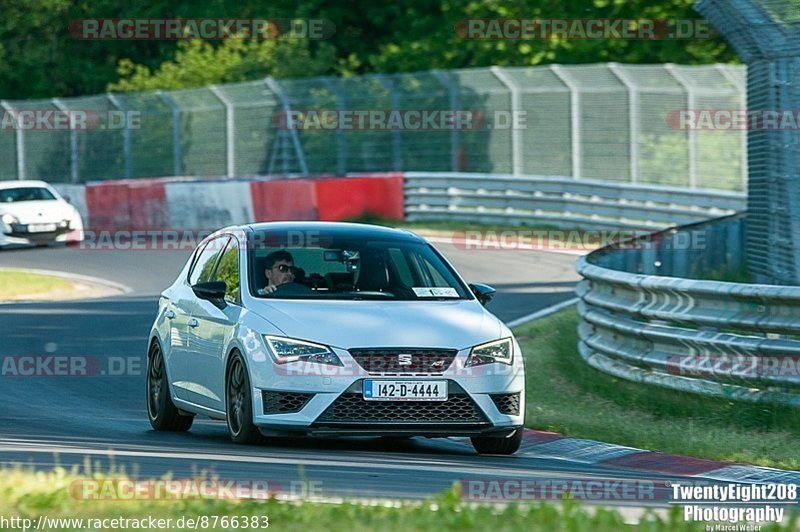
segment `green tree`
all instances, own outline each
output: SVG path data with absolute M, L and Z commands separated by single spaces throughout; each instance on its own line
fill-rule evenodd
M 269 74 L 276 78 L 295 77 L 324 74 L 334 61 L 335 51 L 331 45 L 323 42 L 314 53 L 309 49 L 308 40 L 288 38 L 280 38 L 271 40 L 230 39 L 215 47 L 207 41 L 197 40 L 180 41 L 174 60 L 165 61 L 154 71 L 142 64 L 137 64 L 131 59 L 121 59 L 117 70 L 120 80 L 107 86 L 109 91 L 137 91 L 153 89 L 176 89 L 200 86 L 217 83 L 245 81 L 264 77 Z

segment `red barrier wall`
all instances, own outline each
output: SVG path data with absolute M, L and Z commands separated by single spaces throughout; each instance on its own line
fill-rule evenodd
M 349 218 L 357 217 L 364 214 L 371 214 L 401 221 L 404 217 L 404 203 L 403 180 L 402 174 L 383 174 L 375 176 L 364 176 L 340 178 L 320 179 L 314 181 L 319 219 L 325 221 L 333 221 Z
M 170 220 L 164 182 L 159 179 L 141 179 L 88 184 L 85 189 L 88 215 L 87 228 L 94 229 L 141 230 L 165 228 Z
M 317 220 L 316 194 L 313 182 L 303 179 L 260 181 L 252 182 L 250 186 L 254 217 L 256 221 Z

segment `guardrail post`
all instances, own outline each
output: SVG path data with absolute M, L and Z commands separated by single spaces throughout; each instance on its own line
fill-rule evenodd
M 124 105 L 118 97 L 112 93 L 107 93 L 107 96 L 110 102 L 118 108 L 124 114 L 125 126 L 123 130 L 123 171 L 125 179 L 130 179 L 132 176 L 132 140 L 128 108 Z
M 15 134 L 16 143 L 17 173 L 17 179 L 22 180 L 26 179 L 25 155 L 23 130 L 18 123 L 19 117 L 15 115 L 15 123 L 17 123 Z M 13 115 L 14 110 L 6 100 L 0 100 L 0 106 L 7 112 Z
M 340 126 L 337 130 L 337 175 L 344 176 L 347 172 L 347 141 L 345 129 Z M 344 111 L 346 106 L 346 101 L 343 93 L 339 88 L 337 84 L 327 77 L 322 77 L 321 79 L 324 85 L 328 87 L 336 96 L 337 104 L 340 111 Z
M 640 157 L 639 152 L 640 122 L 640 106 L 639 91 L 632 79 L 621 69 L 619 64 L 615 63 L 609 63 L 608 68 L 625 86 L 628 92 L 629 114 L 629 133 L 630 179 L 632 183 L 639 183 L 639 161 Z
M 431 73 L 448 91 L 450 98 L 450 107 L 454 112 L 458 110 L 459 104 L 459 98 L 458 87 L 449 79 L 445 73 L 439 70 L 432 70 Z M 451 143 L 451 171 L 455 172 L 460 170 L 459 165 L 459 158 L 458 154 L 459 144 L 459 132 L 457 128 L 453 127 L 450 137 Z
M 182 150 L 180 128 L 181 109 L 178 105 L 167 93 L 157 90 L 156 95 L 171 109 L 173 118 L 173 175 L 178 176 L 182 175 Z
M 572 178 L 582 178 L 582 146 L 581 123 L 581 113 L 580 92 L 577 84 L 570 74 L 559 65 L 550 65 L 550 70 L 570 90 L 570 108 L 571 130 L 571 156 Z
M 222 91 L 217 85 L 210 85 L 210 90 L 221 102 L 225 106 L 226 114 L 226 141 L 227 177 L 235 177 L 235 120 L 234 113 L 235 109 L 233 103 Z
M 51 101 L 56 108 L 67 114 L 68 123 L 70 124 L 70 174 L 72 183 L 79 183 L 78 151 L 78 143 L 77 130 L 75 129 L 70 116 L 68 107 L 59 98 L 53 98 Z
M 283 109 L 286 114 L 287 121 L 291 110 L 288 98 L 286 96 L 283 90 L 275 80 L 271 76 L 267 76 L 264 81 L 269 88 L 278 98 L 281 101 Z M 297 132 L 293 127 L 288 132 L 291 138 L 302 174 L 307 175 L 308 171 L 303 150 Z M 286 158 L 284 158 L 284 165 L 286 165 Z
M 512 127 L 512 171 L 513 175 L 521 175 L 523 171 L 522 130 L 514 126 L 516 122 L 516 114 L 520 112 L 522 108 L 520 94 L 520 88 L 514 80 L 499 67 L 493 66 L 489 69 L 498 79 L 509 90 L 511 97 Z
M 697 164 L 698 160 L 697 137 L 697 133 L 696 129 L 692 127 L 687 131 L 688 141 L 689 169 L 689 184 L 690 188 L 697 188 Z M 677 70 L 674 64 L 669 63 L 664 65 L 665 70 L 679 83 L 686 92 L 687 96 L 687 107 L 691 112 L 695 112 L 696 108 L 696 98 L 695 91 L 691 84 L 682 73 Z

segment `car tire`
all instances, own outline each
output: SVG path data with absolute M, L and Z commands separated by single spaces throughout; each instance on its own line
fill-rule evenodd
M 226 403 L 226 421 L 231 439 L 235 443 L 252 445 L 262 443 L 265 439 L 253 422 L 252 401 L 249 374 L 242 357 L 238 352 L 233 352 L 226 374 L 225 387 Z
M 521 445 L 524 429 L 519 427 L 511 436 L 505 437 L 497 437 L 483 436 L 471 438 L 472 445 L 479 454 L 496 454 L 509 455 L 515 453 Z
M 158 431 L 171 431 L 184 432 L 190 429 L 195 416 L 182 414 L 174 404 L 170 396 L 169 385 L 165 369 L 162 351 L 158 342 L 154 340 L 148 353 L 147 372 L 147 406 L 148 416 L 151 426 Z

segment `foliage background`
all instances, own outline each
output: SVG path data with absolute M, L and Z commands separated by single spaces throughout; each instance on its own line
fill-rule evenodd
M 386 73 L 488 66 L 523 66 L 552 63 L 570 64 L 600 62 L 701 64 L 736 61 L 735 55 L 720 38 L 689 40 L 627 41 L 619 40 L 523 41 L 464 40 L 454 29 L 465 18 L 652 18 L 661 20 L 696 19 L 691 0 L 520 0 L 512 2 L 493 0 L 417 0 L 371 3 L 348 0 L 275 0 L 271 2 L 215 0 L 200 4 L 184 0 L 140 0 L 131 8 L 111 0 L 80 2 L 76 0 L 0 0 L 0 99 L 21 99 L 94 94 L 109 90 L 168 89 L 261 78 L 268 74 L 277 78 L 329 74 L 349 75 L 376 72 Z M 209 42 L 77 40 L 68 33 L 69 22 L 81 18 L 190 18 L 213 17 L 236 18 L 319 18 L 331 21 L 337 29 L 331 38 L 323 41 L 295 39 L 262 42 L 240 41 Z

